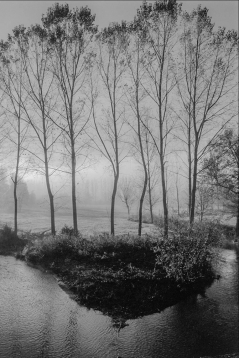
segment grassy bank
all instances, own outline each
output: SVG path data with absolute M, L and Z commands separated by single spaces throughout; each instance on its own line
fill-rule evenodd
M 42 265 L 51 270 L 60 278 L 75 295 L 75 299 L 81 304 L 89 308 L 94 308 L 114 317 L 133 318 L 156 312 L 179 301 L 190 293 L 203 291 L 206 285 L 210 284 L 213 279 L 211 245 L 208 239 L 201 237 L 187 239 L 176 237 L 167 240 L 146 236 L 142 237 L 125 235 L 111 237 L 106 234 L 87 238 L 79 237 L 72 237 L 66 234 L 36 240 L 25 249 L 25 259 L 32 264 Z

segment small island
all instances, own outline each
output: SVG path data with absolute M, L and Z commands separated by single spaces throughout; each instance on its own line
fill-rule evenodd
M 236 244 L 233 240 L 233 228 L 221 225 L 213 225 L 209 222 L 195 224 L 193 230 L 188 228 L 187 223 L 174 219 L 170 219 L 170 236 L 166 239 L 159 235 L 150 235 L 146 234 L 140 237 L 136 235 L 119 235 L 113 237 L 106 233 L 87 237 L 81 235 L 73 236 L 71 228 L 65 226 L 58 235 L 52 236 L 46 233 L 34 234 L 29 238 L 19 238 L 15 236 L 11 229 L 6 226 L 1 230 L 1 254 L 14 254 L 18 258 L 25 260 L 28 264 L 51 271 L 58 278 L 60 287 L 69 291 L 72 297 L 80 304 L 100 311 L 120 321 L 134 318 L 158 312 L 169 306 L 173 305 L 193 293 L 202 293 L 216 279 L 220 278 L 214 270 L 213 263 L 216 259 L 218 247 L 228 247 L 229 243 L 236 248 Z M 231 233 L 231 240 L 222 240 Z M 4 241 L 4 235 L 9 237 Z

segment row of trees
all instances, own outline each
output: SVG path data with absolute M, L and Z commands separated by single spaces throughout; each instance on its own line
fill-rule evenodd
M 51 232 L 55 235 L 55 220 L 54 197 L 50 180 L 55 173 L 62 172 L 71 175 L 73 222 L 74 232 L 78 232 L 76 196 L 76 176 L 78 171 L 89 165 L 89 155 L 98 152 L 108 162 L 112 170 L 114 180 L 111 201 L 111 234 L 114 235 L 114 210 L 122 160 L 133 154 L 143 168 L 144 178 L 139 207 L 139 236 L 141 232 L 143 204 L 147 190 L 153 189 L 152 174 L 156 166 L 160 172 L 164 222 L 164 236 L 168 235 L 167 173 L 174 170 L 170 165 L 171 157 L 177 155 L 187 170 L 180 173 L 186 177 L 188 182 L 188 208 L 190 223 L 194 223 L 197 185 L 201 163 L 225 126 L 236 117 L 237 61 L 238 40 L 236 31 L 226 31 L 223 27 L 215 32 L 207 9 L 199 7 L 191 13 L 183 12 L 176 0 L 161 0 L 151 4 L 143 2 L 132 22 L 114 23 L 99 32 L 94 23 L 95 18 L 88 7 L 70 10 L 68 5 L 56 4 L 49 8 L 40 25 L 34 25 L 27 29 L 23 26 L 16 27 L 6 41 L 0 42 L 0 78 L 2 122 L 5 127 L 4 136 L 14 144 L 16 149 L 16 162 L 14 182 L 15 216 L 15 230 L 17 230 L 17 189 L 20 167 L 37 168 L 45 175 L 51 214 Z

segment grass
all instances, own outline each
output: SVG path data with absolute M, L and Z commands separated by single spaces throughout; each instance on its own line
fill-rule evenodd
M 110 210 L 102 206 L 84 205 L 78 209 L 78 224 L 80 232 L 86 235 L 93 235 L 102 232 L 110 231 Z M 19 229 L 18 234 L 20 235 L 26 231 L 33 233 L 41 232 L 50 229 L 50 214 L 47 207 L 44 211 L 40 208 L 32 212 L 26 209 L 19 213 L 18 218 L 18 225 Z M 127 213 L 125 213 L 118 208 L 115 219 L 115 232 L 120 234 L 125 233 L 136 234 L 138 229 L 138 222 L 131 222 L 127 220 Z M 66 223 L 70 227 L 72 224 L 72 212 L 69 208 L 68 210 L 64 209 L 59 209 L 56 213 L 56 229 L 59 233 L 61 229 Z M 14 219 L 13 214 L 1 213 L 0 218 L 0 225 L 7 223 L 10 227 L 14 225 Z M 154 229 L 154 225 L 144 223 L 142 231 L 144 233 L 148 232 L 152 229 Z

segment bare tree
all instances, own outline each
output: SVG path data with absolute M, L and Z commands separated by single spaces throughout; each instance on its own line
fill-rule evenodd
M 224 127 L 236 114 L 235 104 L 237 100 L 235 96 L 237 85 L 237 34 L 233 31 L 226 32 L 225 28 L 219 28 L 218 32 L 213 32 L 213 26 L 211 19 L 208 15 L 208 9 L 200 6 L 195 10 L 190 14 L 185 12 L 182 17 L 178 67 L 177 82 L 178 93 L 181 103 L 182 110 L 181 114 L 177 111 L 177 115 L 181 120 L 183 136 L 180 138 L 187 148 L 188 160 L 188 175 L 189 209 L 190 223 L 193 223 L 194 219 L 197 185 L 198 165 L 208 150 L 209 144 L 220 132 Z
M 52 56 L 51 69 L 57 86 L 60 99 L 59 108 L 57 112 L 58 117 L 54 122 L 63 133 L 64 137 L 64 144 L 66 151 L 70 157 L 70 170 L 71 176 L 72 198 L 73 220 L 74 233 L 77 234 L 78 230 L 77 215 L 76 192 L 76 174 L 79 169 L 77 165 L 77 159 L 82 153 L 85 147 L 85 143 L 82 137 L 90 118 L 91 110 L 87 107 L 86 102 L 87 98 L 86 94 L 87 90 L 87 74 L 93 54 L 90 47 L 93 37 L 98 28 L 94 24 L 95 16 L 91 15 L 91 11 L 87 6 L 79 9 L 69 10 L 68 4 L 62 5 L 56 4 L 49 8 L 46 16 L 42 17 L 43 26 L 47 33 L 51 56 Z
M 175 80 L 172 74 L 172 70 L 174 65 L 173 58 L 173 50 L 175 46 L 176 40 L 175 36 L 176 32 L 177 16 L 180 10 L 180 7 L 175 0 L 163 1 L 157 1 L 152 5 L 145 2 L 138 11 L 136 19 L 145 29 L 147 45 L 145 49 L 145 55 L 143 65 L 145 66 L 146 72 L 141 81 L 148 96 L 151 101 L 153 117 L 154 127 L 150 133 L 157 150 L 159 156 L 161 176 L 162 194 L 164 217 L 164 236 L 167 237 L 168 233 L 168 210 L 167 199 L 166 176 L 166 165 L 167 147 L 169 139 L 169 135 L 174 125 L 170 102 L 170 97 L 175 86 Z
M 145 31 L 136 19 L 128 27 L 129 35 L 130 33 L 129 40 L 130 46 L 125 47 L 125 52 L 129 75 L 130 85 L 129 87 L 126 83 L 126 93 L 127 103 L 133 115 L 133 122 L 130 117 L 127 121 L 136 138 L 136 143 L 131 142 L 131 143 L 140 155 L 140 161 L 139 161 L 143 168 L 144 176 L 139 206 L 138 225 L 138 235 L 141 236 L 142 228 L 142 221 L 143 205 L 147 188 L 148 180 L 148 173 L 146 159 L 146 154 L 144 150 L 144 143 L 143 138 L 145 131 L 145 125 L 142 123 L 145 111 L 144 106 L 145 92 L 141 83 L 141 79 L 145 71 L 143 64 L 145 41 Z
M 123 52 L 127 43 L 127 34 L 125 30 L 125 22 L 120 25 L 116 23 L 111 25 L 100 33 L 97 40 L 99 54 L 97 61 L 97 68 L 101 81 L 102 93 L 106 93 L 107 102 L 108 106 L 105 110 L 101 111 L 105 119 L 100 119 L 100 116 L 96 114 L 96 100 L 98 95 L 98 91 L 95 85 L 97 80 L 95 76 L 93 80 L 93 72 L 91 79 L 91 97 L 93 112 L 93 116 L 94 126 L 97 134 L 98 140 L 93 139 L 94 146 L 109 163 L 113 172 L 114 180 L 113 189 L 111 199 L 111 211 L 110 218 L 111 234 L 115 235 L 114 222 L 115 201 L 120 171 L 120 164 L 127 154 L 124 154 L 122 146 L 125 133 L 124 130 L 124 123 L 122 119 L 124 112 L 121 104 L 121 100 L 124 92 L 122 90 L 122 79 L 126 70 L 126 63 Z M 102 102 L 106 100 L 102 95 Z
M 125 177 L 121 179 L 119 183 L 119 191 L 118 196 L 122 202 L 126 205 L 128 213 L 128 219 L 130 216 L 130 211 L 132 206 L 136 200 L 135 183 L 134 179 L 133 179 L 129 177 Z
M 25 120 L 31 127 L 34 134 L 31 139 L 34 139 L 32 149 L 24 148 L 42 164 L 43 168 L 39 170 L 44 174 L 45 178 L 50 205 L 51 225 L 51 231 L 54 236 L 56 231 L 55 226 L 55 220 L 54 197 L 51 186 L 50 178 L 56 169 L 50 169 L 50 165 L 54 152 L 53 148 L 60 134 L 55 132 L 51 118 L 52 110 L 55 105 L 55 92 L 53 86 L 53 77 L 48 70 L 50 55 L 48 44 L 46 40 L 46 31 L 38 25 L 31 27 L 28 31 L 22 26 L 16 27 L 13 31 L 14 36 L 11 38 L 15 45 L 19 51 L 19 55 L 23 64 L 24 75 L 21 79 L 21 84 L 28 97 L 28 101 L 24 101 L 23 98 L 18 98 L 19 102 L 24 113 Z M 38 152 L 39 145 L 39 154 Z
M 6 104 L 3 106 L 5 113 L 5 118 L 7 119 L 8 129 L 6 132 L 6 137 L 16 148 L 16 162 L 14 171 L 14 175 L 10 176 L 13 182 L 14 204 L 14 231 L 17 235 L 18 227 L 18 219 L 17 221 L 18 213 L 18 185 L 26 172 L 27 167 L 22 171 L 20 167 L 20 160 L 24 152 L 22 147 L 27 135 L 28 126 L 22 119 L 22 111 L 21 103 L 25 101 L 27 97 L 22 85 L 23 69 L 24 64 L 17 48 L 14 49 L 14 40 L 12 41 L 10 37 L 8 42 L 2 42 L 0 56 L 1 63 L 0 74 L 0 87 L 4 94 Z

